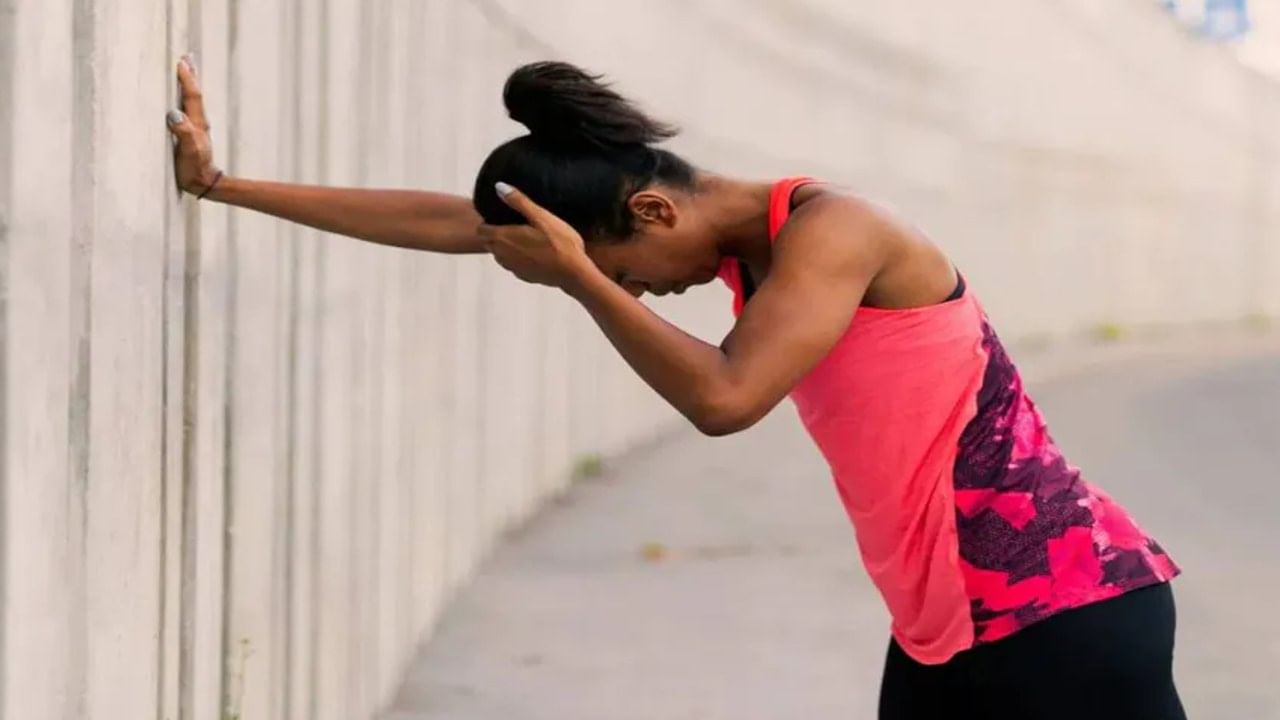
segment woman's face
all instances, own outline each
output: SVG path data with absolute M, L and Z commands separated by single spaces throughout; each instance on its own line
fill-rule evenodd
M 686 193 L 672 193 L 658 188 L 637 193 L 627 202 L 634 220 L 634 233 L 626 240 L 598 240 L 587 243 L 587 253 L 600 270 L 637 297 L 647 292 L 654 295 L 680 294 L 691 286 L 709 283 L 716 278 L 721 259 L 715 234 L 706 223 L 701 222 L 691 197 Z

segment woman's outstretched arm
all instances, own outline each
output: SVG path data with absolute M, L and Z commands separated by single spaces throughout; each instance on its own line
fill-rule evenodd
M 169 113 L 168 124 L 176 140 L 175 165 L 178 182 L 183 191 L 211 200 L 258 211 L 313 228 L 375 243 L 417 250 L 451 253 L 478 253 L 486 251 L 477 231 L 483 221 L 467 197 L 436 192 L 328 187 L 254 180 L 224 175 L 214 163 L 202 93 L 194 67 L 187 57 L 178 64 L 178 78 L 182 91 L 182 110 Z

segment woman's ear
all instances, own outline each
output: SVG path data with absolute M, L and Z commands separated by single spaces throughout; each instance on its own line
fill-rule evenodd
M 632 214 L 638 223 L 655 223 L 669 228 L 675 225 L 677 217 L 677 208 L 670 198 L 659 192 L 648 190 L 634 193 L 628 200 L 628 206 Z

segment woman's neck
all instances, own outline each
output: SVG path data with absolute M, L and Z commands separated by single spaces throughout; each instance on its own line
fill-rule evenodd
M 698 189 L 706 215 L 718 239 L 717 245 L 722 255 L 739 258 L 751 267 L 762 271 L 768 268 L 771 255 L 771 245 L 769 235 L 769 206 L 772 184 L 766 183 L 741 181 L 714 175 L 706 174 L 699 178 Z

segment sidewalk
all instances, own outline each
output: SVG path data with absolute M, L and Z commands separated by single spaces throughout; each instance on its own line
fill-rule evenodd
M 398 720 L 787 720 L 793 718 L 873 718 L 889 619 L 859 566 L 853 537 L 825 467 L 786 404 L 756 429 L 717 441 L 687 431 L 613 462 L 604 476 L 581 483 L 507 542 L 443 618 L 437 634 L 410 671 L 391 718 Z M 1274 340 L 1252 338 L 1202 349 L 1159 345 L 1095 351 L 1087 357 L 1029 357 L 1023 364 L 1067 454 L 1130 508 L 1189 571 L 1177 584 L 1183 620 L 1178 676 L 1192 718 L 1280 719 L 1280 691 L 1267 679 L 1280 664 L 1280 623 L 1267 608 L 1280 583 L 1274 559 L 1280 449 L 1261 434 L 1217 433 L 1209 445 L 1188 440 L 1220 426 L 1223 412 L 1238 418 L 1243 426 L 1272 429 L 1280 441 L 1280 353 Z M 1230 576 L 1256 600 L 1228 601 L 1217 589 Z M 1218 467 L 1239 483 L 1205 487 L 1205 467 Z M 1229 558 L 1212 548 L 1235 547 Z

